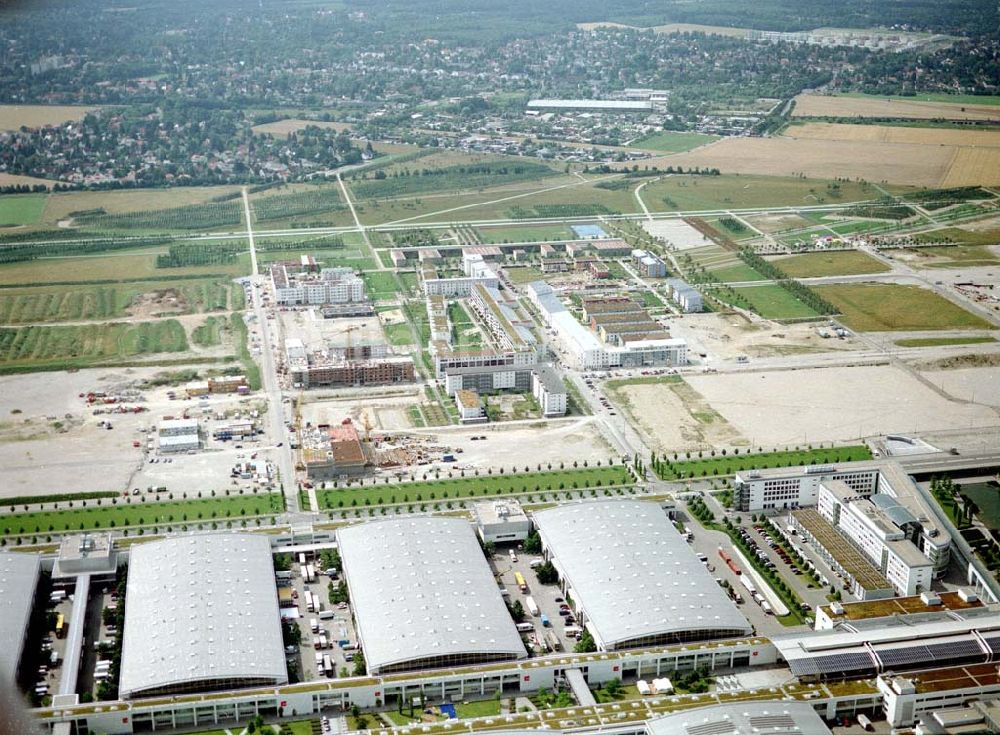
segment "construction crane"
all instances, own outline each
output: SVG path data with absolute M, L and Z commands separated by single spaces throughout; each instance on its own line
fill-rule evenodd
M 359 325 L 353 325 L 346 327 L 344 331 L 346 336 L 346 347 L 345 356 L 348 361 L 354 359 L 353 353 L 353 332 L 361 328 Z
M 371 439 L 371 432 L 372 426 L 370 418 L 366 408 L 362 413 L 362 421 L 365 432 L 365 441 L 370 443 Z

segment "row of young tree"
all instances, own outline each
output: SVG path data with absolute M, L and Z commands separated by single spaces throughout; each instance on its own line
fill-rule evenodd
M 772 262 L 765 259 L 749 248 L 742 248 L 739 254 L 740 258 L 749 266 L 767 278 L 774 280 L 777 284 L 801 302 L 819 314 L 828 315 L 840 313 L 836 307 L 807 286 L 789 276 Z

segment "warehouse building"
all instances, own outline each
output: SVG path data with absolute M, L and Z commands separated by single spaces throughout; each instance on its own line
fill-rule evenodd
M 809 701 L 752 701 L 723 704 L 719 704 L 681 711 L 652 719 L 646 722 L 645 735 L 830 735 L 830 731 Z
M 369 674 L 373 674 L 523 659 L 528 656 L 470 524 L 464 519 L 427 517 L 376 521 L 339 529 L 336 534 L 359 636 Z
M 199 422 L 195 419 L 168 419 L 160 422 L 158 426 L 158 448 L 161 453 L 174 453 L 199 450 L 201 446 L 199 431 Z
M 594 638 L 599 650 L 605 651 L 751 634 L 753 629 L 696 556 L 659 505 L 647 502 L 609 500 L 566 505 L 536 513 L 533 518 L 546 554 L 558 570 L 562 586 L 572 599 L 579 618 Z
M 123 699 L 190 692 L 278 685 L 288 682 L 270 543 L 264 536 L 247 534 L 211 534 L 177 537 L 133 546 L 130 553 L 119 692 Z
M 41 569 L 40 555 L 24 553 L 0 552 L 0 641 L 4 642 L 0 650 L 0 681 L 12 684 L 21 678 L 20 665 L 36 595 Z

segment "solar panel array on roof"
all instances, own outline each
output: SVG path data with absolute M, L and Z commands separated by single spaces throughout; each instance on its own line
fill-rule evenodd
M 871 655 L 866 652 L 848 652 L 798 659 L 790 661 L 789 665 L 793 674 L 799 676 L 842 674 L 847 677 L 863 672 L 873 674 L 877 672 L 877 666 Z
M 889 670 L 918 665 L 925 665 L 949 662 L 965 659 L 982 659 L 985 655 L 980 644 L 974 639 L 970 638 L 938 643 L 920 644 L 896 648 L 879 647 L 876 652 L 885 670 Z
M 996 636 L 990 637 L 984 637 L 984 639 L 991 651 L 995 653 L 1000 653 L 1000 637 Z

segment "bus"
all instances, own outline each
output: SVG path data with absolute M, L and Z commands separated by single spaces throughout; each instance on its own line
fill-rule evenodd
M 66 635 L 66 627 L 64 614 L 60 613 L 57 616 L 54 630 L 57 637 L 62 638 Z
M 515 572 L 515 581 L 519 588 L 521 592 L 527 592 L 527 586 L 526 581 L 523 575 L 519 572 Z

